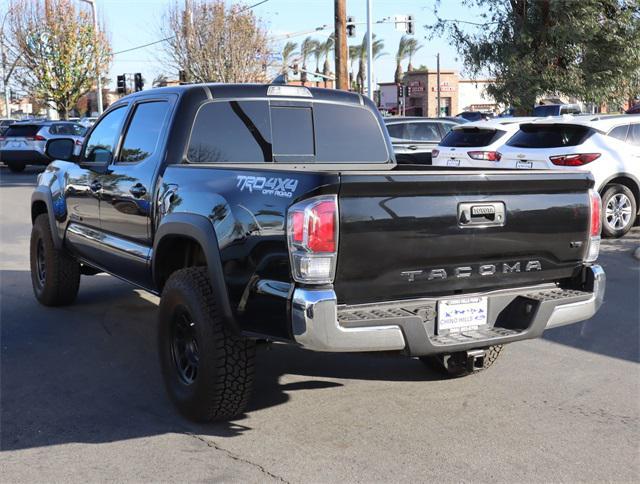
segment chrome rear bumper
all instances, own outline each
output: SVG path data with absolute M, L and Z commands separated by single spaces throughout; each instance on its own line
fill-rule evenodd
M 298 288 L 294 290 L 292 304 L 292 329 L 296 342 L 306 348 L 317 351 L 352 352 L 404 350 L 413 355 L 424 355 L 460 351 L 538 337 L 548 328 L 557 327 L 589 319 L 595 314 L 603 302 L 606 280 L 605 273 L 600 266 L 587 267 L 587 290 L 565 290 L 549 285 L 543 287 L 503 290 L 478 295 L 488 297 L 490 306 L 494 308 L 489 327 L 465 333 L 448 336 L 436 335 L 434 330 L 435 326 L 437 299 L 427 298 L 418 300 L 345 307 L 338 306 L 334 290 Z M 523 317 L 526 321 L 509 322 L 501 314 L 511 303 L 519 304 L 528 311 Z

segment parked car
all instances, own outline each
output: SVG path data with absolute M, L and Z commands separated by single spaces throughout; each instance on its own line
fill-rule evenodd
M 510 118 L 497 118 L 493 120 L 475 122 L 454 126 L 450 132 L 446 135 L 432 152 L 432 165 L 437 166 L 462 167 L 477 167 L 500 168 L 500 156 L 499 149 L 518 130 L 521 123 L 529 122 L 536 118 L 522 118 L 512 117 Z
M 602 214 L 603 234 L 609 237 L 620 237 L 627 233 L 635 223 L 640 199 L 640 115 L 613 115 L 609 116 L 578 116 L 572 119 L 544 119 L 521 125 L 519 131 L 500 149 L 501 157 L 500 166 L 507 168 L 569 170 L 579 170 L 591 172 L 595 179 L 595 187 L 602 197 L 604 210 Z
M 72 138 L 75 144 L 74 148 L 76 153 L 79 153 L 87 128 L 78 124 L 62 121 L 56 121 L 34 122 L 30 121 L 11 124 L 0 138 L 0 161 L 4 162 L 12 172 L 22 172 L 27 165 L 47 165 L 52 159 L 45 154 L 46 142 L 51 139 L 60 138 Z
M 442 118 L 408 117 L 396 117 L 392 118 L 383 118 L 391 139 L 397 162 L 401 164 L 416 164 L 431 165 L 431 153 L 433 149 L 448 132 L 459 123 Z
M 604 298 L 605 273 L 595 262 L 599 252 L 599 202 L 590 173 L 508 171 L 495 174 L 469 170 L 448 174 L 429 166 L 404 167 L 395 163 L 391 144 L 375 104 L 359 95 L 335 90 L 277 85 L 200 84 L 141 91 L 118 100 L 101 117 L 87 139 L 79 158 L 73 156 L 74 139 L 48 140 L 47 153 L 57 159 L 40 176 L 32 197 L 31 276 L 35 298 L 46 307 L 71 304 L 78 293 L 81 276 L 106 271 L 160 296 L 158 312 L 158 352 L 167 393 L 183 414 L 195 420 L 231 419 L 240 414 L 249 400 L 254 376 L 256 341 L 275 340 L 317 351 L 333 352 L 392 351 L 421 360 L 451 375 L 462 376 L 492 366 L 504 344 L 541 336 L 546 329 L 592 318 Z
M 5 132 L 8 127 L 16 122 L 16 120 L 12 119 L 0 119 L 0 137 Z
M 457 114 L 456 117 L 465 119 L 468 121 L 472 122 L 485 120 L 485 121 L 493 118 L 493 113 L 482 112 L 478 111 L 467 111 Z
M 638 103 L 631 107 L 626 111 L 626 114 L 640 114 L 640 103 Z
M 577 104 L 548 104 L 544 105 L 535 106 L 533 110 L 533 117 L 549 117 L 567 115 L 572 115 L 581 114 L 581 107 Z
M 80 124 L 86 127 L 91 127 L 96 122 L 98 118 L 96 117 L 83 117 L 79 120 L 79 124 Z

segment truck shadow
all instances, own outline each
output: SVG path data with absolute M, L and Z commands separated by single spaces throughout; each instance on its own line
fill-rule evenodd
M 251 430 L 243 421 L 242 416 L 234 421 L 204 425 L 193 424 L 179 415 L 165 394 L 156 351 L 156 299 L 109 276 L 83 277 L 79 297 L 73 306 L 61 308 L 45 308 L 37 304 L 32 295 L 28 271 L 0 271 L 2 302 L 0 309 L 1 330 L 0 393 L 1 424 L 0 449 L 13 450 L 76 442 L 89 443 L 109 442 L 169 433 L 177 433 L 232 437 Z M 322 390 L 349 384 L 340 380 L 427 381 L 442 378 L 414 359 L 371 354 L 320 354 L 285 345 L 276 344 L 259 348 L 255 390 L 246 414 L 287 403 L 292 392 L 314 391 L 322 401 Z

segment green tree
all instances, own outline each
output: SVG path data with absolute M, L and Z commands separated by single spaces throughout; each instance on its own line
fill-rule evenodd
M 331 71 L 330 62 L 329 60 L 331 52 L 333 52 L 335 43 L 335 37 L 333 32 L 322 45 L 322 54 L 324 58 L 323 70 L 322 73 L 326 76 L 330 75 Z M 325 83 L 326 85 L 326 78 Z
M 282 52 L 281 51 L 282 59 L 281 74 L 285 74 L 288 72 L 290 63 L 291 63 L 291 58 L 296 55 L 297 43 L 293 42 L 287 42 L 284 46 Z
M 400 39 L 397 51 L 395 56 L 396 64 L 396 69 L 394 75 L 394 82 L 399 85 L 402 81 L 403 76 L 402 63 L 408 56 L 409 53 L 408 48 L 408 41 L 410 40 L 410 36 L 404 35 Z
M 61 118 L 66 119 L 70 110 L 75 106 L 79 98 L 91 89 L 95 80 L 96 64 L 102 72 L 107 72 L 110 60 L 110 48 L 108 40 L 102 32 L 95 32 L 91 15 L 85 10 L 80 10 L 72 0 L 18 0 L 11 2 L 9 11 L 11 34 L 20 57 L 20 68 L 18 78 L 23 87 L 38 100 L 51 105 L 57 110 Z
M 361 49 L 361 45 L 349 45 L 349 51 L 350 73 L 349 71 L 350 83 L 351 89 L 356 90 L 356 78 L 355 63 L 359 60 L 360 56 Z
M 301 80 L 304 86 L 308 79 L 307 70 L 307 59 L 312 56 L 314 52 L 317 48 L 319 42 L 311 37 L 306 37 L 301 44 L 300 49 L 300 53 L 302 64 Z
M 414 70 L 412 63 L 414 57 L 418 50 L 422 49 L 423 45 L 419 43 L 417 39 L 412 37 L 408 41 L 407 46 L 409 63 L 408 64 L 407 71 L 410 72 Z
M 640 0 L 462 0 L 463 6 L 482 10 L 481 22 L 472 25 L 439 18 L 433 31 L 434 35 L 447 33 L 462 56 L 467 71 L 472 75 L 488 75 L 496 80 L 487 87 L 487 92 L 499 102 L 512 106 L 521 113 L 530 111 L 538 98 L 544 95 L 563 95 L 576 97 L 586 102 L 605 103 L 617 106 L 630 97 L 640 75 Z
M 364 93 L 364 86 L 366 78 L 367 47 L 367 37 L 365 33 L 359 49 L 358 70 L 356 80 L 359 92 Z M 387 54 L 383 52 L 384 46 L 384 42 L 380 39 L 376 39 L 375 33 L 372 36 L 372 56 L 374 60 Z

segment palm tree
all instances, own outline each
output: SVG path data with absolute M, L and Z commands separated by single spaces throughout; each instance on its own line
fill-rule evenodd
M 322 50 L 324 58 L 325 58 L 322 73 L 326 76 L 330 75 L 331 71 L 329 59 L 330 53 L 333 51 L 335 43 L 335 34 L 332 33 L 322 45 Z M 325 87 L 326 85 L 326 77 L 325 79 Z
M 311 37 L 306 37 L 301 44 L 300 48 L 300 52 L 302 64 L 301 80 L 303 85 L 307 82 L 307 67 L 306 62 L 309 57 L 314 53 L 317 47 L 319 42 Z
M 349 54 L 350 70 L 349 74 L 350 80 L 350 87 L 355 89 L 356 73 L 354 67 L 355 62 L 359 59 L 361 50 L 361 45 L 350 45 L 349 48 Z
M 315 59 L 316 65 L 315 73 L 321 73 L 319 66 L 323 53 L 323 47 L 324 43 L 319 41 L 317 41 L 315 47 L 313 51 L 313 55 Z
M 365 70 L 366 70 L 365 66 L 367 59 L 367 37 L 365 33 L 360 48 L 359 64 L 357 76 L 357 80 L 358 88 L 360 93 L 364 93 Z M 373 43 L 372 44 L 372 53 L 373 61 L 384 55 L 387 54 L 381 51 L 384 49 L 384 42 L 379 39 L 377 41 L 374 33 L 372 36 Z
M 414 38 L 410 38 L 407 44 L 408 57 L 409 61 L 407 71 L 410 72 L 414 69 L 412 64 L 412 60 L 417 51 L 421 49 L 423 46 L 418 40 Z
M 396 54 L 396 68 L 394 76 L 394 82 L 397 84 L 401 84 L 403 75 L 402 66 L 403 60 L 407 58 L 409 53 L 408 48 L 408 44 L 412 39 L 406 35 L 403 35 L 400 40 Z
M 297 47 L 297 43 L 293 42 L 287 42 L 283 48 L 281 55 L 282 55 L 282 61 L 281 74 L 285 74 L 288 72 L 291 59 L 295 54 L 295 51 Z

